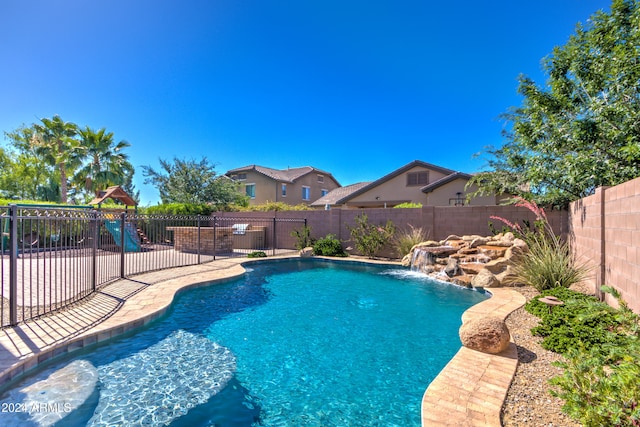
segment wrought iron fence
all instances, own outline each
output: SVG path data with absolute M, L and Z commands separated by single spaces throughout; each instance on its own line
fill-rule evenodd
M 76 208 L 40 207 L 12 205 L 0 208 L 0 229 L 2 233 L 0 244 L 0 294 L 2 301 L 0 308 L 1 327 L 5 327 L 50 313 L 82 300 L 114 280 L 161 269 L 206 263 L 222 257 L 246 256 L 252 252 L 261 251 L 271 255 L 294 250 L 296 243 L 291 231 L 306 224 L 306 219 L 258 218 L 233 216 L 141 215 L 130 212 L 110 212 Z

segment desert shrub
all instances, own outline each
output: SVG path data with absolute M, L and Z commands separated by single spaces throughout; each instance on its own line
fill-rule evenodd
M 563 412 L 586 426 L 640 426 L 640 388 L 637 383 L 640 376 L 640 347 L 637 340 L 630 345 L 623 347 L 608 346 L 611 353 L 605 356 L 600 348 L 596 348 L 581 350 L 572 350 L 566 354 L 566 361 L 557 363 L 564 371 L 563 375 L 554 378 L 549 382 L 558 389 L 551 390 L 551 394 L 564 400 Z
M 566 360 L 555 364 L 564 370 L 563 374 L 553 378 L 550 382 L 554 387 L 549 393 L 564 400 L 563 411 L 585 426 L 640 426 L 640 388 L 637 381 L 640 374 L 640 346 L 639 333 L 640 317 L 629 309 L 616 291 L 608 287 L 602 287 L 603 291 L 611 293 L 619 300 L 620 309 L 614 309 L 592 297 L 588 297 L 559 287 L 544 294 L 556 296 L 564 301 L 565 305 L 555 307 L 550 314 L 545 304 L 534 299 L 525 307 L 528 311 L 541 316 L 541 324 L 532 331 L 545 337 L 544 347 L 563 354 Z
M 370 258 L 374 258 L 379 252 L 391 239 L 395 232 L 395 226 L 389 219 L 384 226 L 371 224 L 368 220 L 368 216 L 363 213 L 355 217 L 355 226 L 351 226 L 347 225 L 351 237 L 357 250 L 362 254 Z
M 578 262 L 568 243 L 555 234 L 548 221 L 545 211 L 534 203 L 518 197 L 516 206 L 525 207 L 536 215 L 536 220 L 532 226 L 528 221 L 523 221 L 524 227 L 500 217 L 493 216 L 490 218 L 498 220 L 507 225 L 513 233 L 525 241 L 529 249 L 527 256 L 523 257 L 515 264 L 512 277 L 510 281 L 532 286 L 540 292 L 557 287 L 567 287 L 585 280 L 588 276 L 590 269 L 586 263 Z
M 340 241 L 334 234 L 329 234 L 324 237 L 317 240 L 316 241 L 313 246 L 313 251 L 315 255 L 323 256 L 327 256 L 342 257 L 347 256 L 343 249 Z
M 248 258 L 260 258 L 267 257 L 267 255 L 265 252 L 261 251 L 255 251 L 248 254 L 247 255 Z
M 314 240 L 311 236 L 311 227 L 305 225 L 299 229 L 295 229 L 289 234 L 296 239 L 295 245 L 296 249 L 301 250 L 305 248 L 305 247 L 309 247 L 314 245 Z
M 409 224 L 408 227 L 398 230 L 393 236 L 391 242 L 395 250 L 398 257 L 402 258 L 410 252 L 412 247 L 419 243 L 426 241 L 430 234 L 421 227 L 415 227 Z
M 586 264 L 577 261 L 568 243 L 555 236 L 547 236 L 536 233 L 532 233 L 527 239 L 529 251 L 526 256 L 521 258 L 514 266 L 514 281 L 532 286 L 540 292 L 557 287 L 563 287 L 567 288 L 573 284 L 578 283 L 586 279 L 590 270 Z

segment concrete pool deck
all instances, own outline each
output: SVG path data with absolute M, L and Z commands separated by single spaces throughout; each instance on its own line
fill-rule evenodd
M 175 268 L 148 273 L 116 281 L 104 287 L 93 296 L 62 311 L 0 331 L 0 386 L 49 359 L 108 339 L 140 327 L 162 316 L 169 308 L 176 294 L 182 290 L 217 280 L 228 280 L 243 274 L 245 270 L 241 265 L 252 261 L 245 258 L 230 258 L 192 266 Z M 429 386 L 422 400 L 422 425 L 500 426 L 500 409 L 517 366 L 517 352 L 513 341 L 506 351 L 497 355 L 490 355 L 462 348 Z M 463 314 L 463 321 L 488 314 L 504 317 L 525 303 L 524 297 L 513 289 L 494 289 L 492 298 L 472 307 Z

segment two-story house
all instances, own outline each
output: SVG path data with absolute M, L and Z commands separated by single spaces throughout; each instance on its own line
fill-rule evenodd
M 268 202 L 282 202 L 293 205 L 302 204 L 308 204 L 324 196 L 333 190 L 341 186 L 330 173 L 308 166 L 279 170 L 256 165 L 250 165 L 230 170 L 225 174 L 240 184 L 240 191 L 248 196 L 252 205 L 261 204 Z

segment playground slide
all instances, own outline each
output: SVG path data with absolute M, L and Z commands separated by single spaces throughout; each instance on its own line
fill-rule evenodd
M 125 223 L 125 238 L 124 240 L 125 252 L 139 252 L 141 248 L 139 237 L 136 231 L 131 223 Z M 114 238 L 116 244 L 119 246 L 121 245 L 120 225 L 122 223 L 119 221 L 105 221 L 104 223 L 107 230 L 111 233 Z

